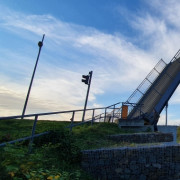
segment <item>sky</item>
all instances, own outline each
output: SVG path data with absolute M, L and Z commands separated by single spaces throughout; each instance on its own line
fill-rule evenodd
M 68 110 L 77 109 L 83 109 L 87 90 L 87 86 L 81 82 L 82 75 L 87 75 L 89 71 L 93 71 L 93 75 L 87 108 L 104 107 L 119 102 L 125 102 L 128 98 L 158 62 L 161 58 L 168 64 L 175 54 L 180 48 L 180 25 L 179 21 L 180 17 L 180 1 L 176 0 L 112 0 L 54 0 L 50 1 L 46 0 L 15 0 L 0 0 L 0 65 L 1 69 L 0 74 L 0 116 L 21 115 L 30 81 L 37 56 L 38 50 L 38 42 L 42 40 L 43 33 L 45 38 L 32 87 L 26 111 L 26 114 Z M 180 88 L 178 87 L 169 102 L 168 111 L 168 124 L 176 125 L 180 125 Z M 163 111 L 160 119 L 159 124 L 165 124 L 165 111 Z

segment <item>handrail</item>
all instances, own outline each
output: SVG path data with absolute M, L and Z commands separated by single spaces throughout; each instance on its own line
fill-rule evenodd
M 57 114 L 68 113 L 75 112 L 79 112 L 84 111 L 84 109 L 77 109 L 79 110 L 75 110 L 61 111 L 54 112 L 42 113 L 38 113 L 25 115 L 22 117 L 28 117 L 41 116 L 52 115 Z M 94 110 L 107 109 L 105 108 L 111 109 L 115 109 L 113 108 L 109 108 L 116 105 L 121 103 L 123 102 L 119 102 L 117 103 L 106 107 L 94 108 L 90 108 L 86 109 L 86 111 Z M 8 116 L 0 117 L 0 120 L 13 119 L 21 118 L 22 116 L 23 115 L 19 115 L 15 116 Z
M 180 54 L 180 48 L 171 60 L 170 62 L 171 62 L 175 61 Z
M 28 117 L 34 117 L 34 122 L 32 128 L 31 136 L 22 138 L 8 142 L 4 143 L 1 143 L 0 146 L 1 147 L 5 146 L 7 143 L 12 144 L 16 142 L 24 141 L 25 140 L 30 139 L 29 147 L 29 151 L 31 151 L 32 147 L 32 145 L 34 137 L 37 137 L 45 134 L 49 132 L 39 133 L 41 134 L 35 134 L 36 124 L 39 116 L 43 116 L 50 115 L 66 113 L 72 113 L 71 124 L 66 128 L 70 128 L 70 131 L 72 131 L 72 128 L 76 126 L 81 125 L 90 122 L 92 126 L 93 122 L 99 119 L 99 120 L 103 118 L 104 118 L 104 123 L 105 121 L 106 114 L 104 113 L 102 113 L 98 115 L 94 116 L 95 110 L 99 110 L 103 109 L 107 110 L 108 109 L 119 109 L 114 107 L 117 105 L 123 102 L 119 102 L 117 103 L 106 107 L 92 108 L 86 109 L 86 111 L 93 111 L 93 113 L 92 118 L 90 118 L 83 122 L 78 123 L 74 123 L 74 118 L 75 112 L 80 112 L 84 111 L 84 109 L 72 110 L 64 111 L 52 112 L 44 113 L 28 114 L 23 116 L 23 118 Z M 12 116 L 0 117 L 0 120 L 16 119 L 20 118 L 21 120 L 22 116 L 23 115 L 18 115 L 16 116 Z M 110 107 L 114 106 L 113 107 L 113 108 Z M 104 117 L 102 116 L 103 114 L 104 116 Z
M 8 144 L 14 144 L 18 142 L 20 142 L 31 139 L 32 137 L 32 136 L 27 136 L 29 137 L 25 137 L 10 141 L 6 142 L 0 144 L 0 147 L 3 147 L 7 145 Z M 37 137 L 50 133 L 48 132 L 45 132 L 41 133 L 34 135 L 33 138 L 36 137 Z
M 64 113 L 79 112 L 84 110 L 82 109 L 78 110 L 74 110 L 64 111 L 53 112 L 45 113 L 40 113 L 32 114 L 24 115 L 23 117 L 27 117 L 42 116 L 49 115 L 60 114 Z M 0 117 L 0 120 L 10 119 L 14 119 L 21 118 L 22 116 L 23 115 L 18 115 L 16 116 L 10 116 Z M 101 108 L 94 108 L 86 109 L 86 111 L 93 110 L 104 109 L 108 107 L 103 107 Z

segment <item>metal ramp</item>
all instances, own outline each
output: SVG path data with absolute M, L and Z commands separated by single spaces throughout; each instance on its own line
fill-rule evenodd
M 170 62 L 171 63 L 167 64 L 161 59 L 147 76 L 138 87 L 132 94 L 124 104 L 128 104 L 128 114 L 127 119 L 137 119 L 142 118 L 146 115 L 146 120 L 148 119 L 148 124 L 153 124 L 153 109 L 154 109 L 160 114 L 163 109 L 179 84 L 180 82 L 180 50 L 179 50 Z M 122 108 L 121 106 L 117 111 L 113 113 L 117 115 L 116 117 L 121 114 Z M 121 118 L 120 115 L 119 118 Z

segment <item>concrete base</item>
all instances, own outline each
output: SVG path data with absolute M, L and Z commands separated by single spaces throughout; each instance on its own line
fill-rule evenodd
M 170 125 L 167 126 L 163 125 L 159 125 L 158 127 L 158 131 L 164 133 L 172 133 L 173 135 L 173 142 L 169 143 L 165 143 L 168 144 L 177 144 L 177 127 L 179 126 L 168 126 Z
M 119 128 L 120 128 L 131 131 L 136 132 L 153 132 L 154 130 L 154 126 L 152 125 L 147 125 L 139 126 L 135 124 L 133 126 L 129 125 L 127 125 L 119 123 Z M 172 126 L 158 125 L 160 126 L 156 126 L 158 127 L 158 131 L 164 133 L 172 133 L 173 135 L 173 142 L 169 142 L 164 144 L 171 144 L 169 145 L 177 144 L 177 127 L 179 126 Z
M 169 143 L 173 142 L 173 134 L 171 133 L 151 132 L 147 133 L 145 132 L 143 133 L 137 133 L 127 134 L 123 134 L 109 135 L 108 138 L 116 142 L 134 143 L 138 144 L 155 143 L 163 143 L 163 144 L 167 142 Z
M 144 126 L 145 125 L 141 126 L 119 126 L 119 128 L 130 131 L 137 132 L 153 132 L 154 131 L 154 127 L 152 125 L 148 125 Z
M 138 119 L 134 120 L 130 119 L 118 119 L 118 124 L 119 128 L 120 128 L 131 131 L 136 132 L 153 132 L 154 130 L 153 131 L 153 126 L 149 125 L 144 126 L 146 125 L 144 125 L 144 120 L 142 119 Z
M 144 120 L 142 119 L 138 119 L 134 120 L 130 119 L 119 119 L 119 127 L 124 126 L 144 126 Z

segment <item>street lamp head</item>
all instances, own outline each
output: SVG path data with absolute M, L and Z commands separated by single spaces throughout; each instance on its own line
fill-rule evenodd
M 38 44 L 39 47 L 42 47 L 43 45 L 42 41 L 39 41 Z

